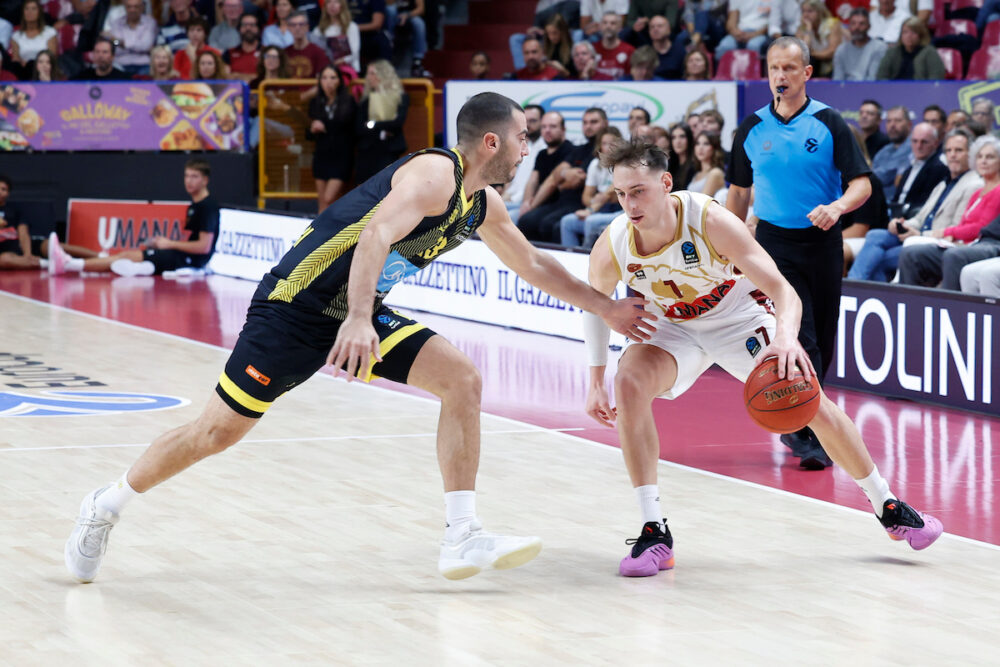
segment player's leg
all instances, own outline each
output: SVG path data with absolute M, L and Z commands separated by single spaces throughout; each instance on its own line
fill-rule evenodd
M 439 570 L 448 579 L 464 579 L 486 568 L 506 569 L 519 566 L 533 559 L 541 551 L 541 539 L 534 537 L 515 537 L 494 535 L 484 531 L 475 508 L 475 483 L 480 453 L 480 413 L 482 382 L 479 372 L 469 358 L 442 337 L 392 312 L 402 325 L 393 327 L 402 333 L 404 328 L 413 329 L 413 334 L 405 337 L 388 351 L 381 327 L 376 327 L 383 342 L 383 361 L 373 369 L 377 375 L 419 387 L 439 397 L 441 401 L 437 440 L 437 453 L 445 491 L 446 528 L 440 551 Z
M 98 257 L 99 253 L 89 248 L 81 246 L 60 243 L 60 247 L 71 257 L 76 258 L 87 258 Z M 49 242 L 49 238 L 44 238 L 39 240 L 38 250 L 36 254 L 41 257 L 48 257 Z M 33 236 L 33 244 L 35 240 Z

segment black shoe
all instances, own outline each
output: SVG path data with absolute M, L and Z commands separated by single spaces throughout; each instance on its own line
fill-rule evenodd
M 794 456 L 801 458 L 804 454 L 813 448 L 813 444 L 816 440 L 814 435 L 808 426 L 795 432 L 781 435 L 780 438 L 781 442 L 789 448 Z
M 806 470 L 818 471 L 826 468 L 832 466 L 832 461 L 826 453 L 819 442 L 817 440 L 814 445 L 810 446 L 801 456 L 799 466 Z
M 638 538 L 626 540 L 626 544 L 632 545 L 631 551 L 620 563 L 619 572 L 622 576 L 631 577 L 651 576 L 662 570 L 672 569 L 674 565 L 674 558 L 672 549 L 673 543 L 672 537 L 664 519 L 663 523 L 657 522 L 648 522 L 644 524 L 641 534 Z

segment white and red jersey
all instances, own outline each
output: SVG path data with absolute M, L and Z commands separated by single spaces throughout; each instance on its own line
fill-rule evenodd
M 608 237 L 613 260 L 616 265 L 622 282 L 649 300 L 652 305 L 651 310 L 673 322 L 692 320 L 712 311 L 740 280 L 747 280 L 736 273 L 734 265 L 716 252 L 707 236 L 705 225 L 709 205 L 715 201 L 707 195 L 688 191 L 680 191 L 669 194 L 678 203 L 677 226 L 674 240 L 650 255 L 640 255 L 636 247 L 633 227 L 626 214 L 617 217 L 610 225 Z

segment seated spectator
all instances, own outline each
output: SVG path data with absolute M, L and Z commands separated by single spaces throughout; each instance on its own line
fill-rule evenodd
M 262 48 L 261 57 L 258 63 L 256 77 L 250 82 L 249 87 L 251 91 L 251 106 L 254 106 L 253 93 L 258 90 L 261 81 L 268 79 L 284 79 L 291 78 L 285 51 L 276 45 L 272 45 Z
M 608 12 L 613 12 L 620 15 L 624 25 L 630 9 L 629 0 L 582 0 L 580 4 L 580 28 L 583 35 L 588 41 L 595 42 L 600 39 L 601 21 L 604 14 Z M 642 17 L 642 30 L 644 30 L 647 19 Z
M 10 48 L 10 42 L 14 29 L 14 25 L 2 17 L 0 17 L 0 45 L 5 52 Z
M 313 31 L 313 41 L 323 46 L 326 50 L 334 65 L 339 67 L 344 66 L 351 68 L 355 77 L 361 70 L 361 34 L 357 25 L 353 20 L 348 3 L 341 0 L 329 0 L 325 3 L 319 24 Z
M 361 38 L 361 67 L 366 68 L 368 62 L 378 59 L 389 61 L 393 55 L 387 32 L 385 0 L 352 0 L 349 4 L 354 22 L 357 24 Z
M 927 123 L 933 127 L 940 138 L 946 135 L 947 116 L 943 108 L 939 105 L 935 104 L 931 104 L 924 108 L 922 116 L 923 122 Z
M 559 78 L 567 78 L 573 75 L 572 49 L 573 43 L 569 33 L 568 25 L 563 17 L 559 15 L 553 15 L 544 25 L 543 50 L 547 64 L 559 71 Z
M 184 171 L 184 186 L 193 203 L 188 209 L 185 230 L 189 232 L 188 241 L 172 240 L 162 236 L 157 236 L 146 240 L 146 250 L 133 249 L 107 257 L 96 257 L 88 259 L 70 258 L 58 242 L 50 243 L 48 248 L 49 272 L 56 275 L 69 271 L 80 272 L 112 272 L 126 276 L 153 275 L 185 268 L 200 269 L 207 265 L 214 251 L 219 231 L 219 205 L 210 195 L 208 189 L 211 165 L 203 159 L 197 158 L 186 161 Z
M 114 66 L 115 47 L 111 40 L 104 37 L 98 37 L 91 53 L 92 64 L 73 77 L 73 80 L 90 81 L 105 81 L 130 80 L 132 76 Z
M 915 126 L 910 136 L 912 158 L 910 166 L 900 175 L 894 195 L 888 199 L 890 214 L 894 217 L 910 217 L 926 202 L 935 186 L 940 182 L 948 178 L 948 168 L 941 162 L 938 151 L 940 144 L 937 133 L 930 124 L 922 122 Z
M 907 219 L 898 217 L 891 220 L 886 229 L 873 229 L 866 234 L 864 243 L 851 266 L 847 277 L 856 280 L 888 281 L 895 275 L 904 240 L 922 235 L 929 236 L 932 231 L 952 227 L 958 224 L 973 194 L 982 187 L 983 181 L 975 170 L 970 169 L 970 146 L 973 138 L 967 130 L 957 128 L 946 135 L 944 152 L 949 170 L 949 177 L 937 185 L 917 214 Z
M 705 49 L 707 54 L 713 52 L 722 38 L 726 35 L 726 21 L 728 4 L 727 0 L 690 0 L 684 3 L 682 18 L 682 25 L 686 28 L 681 34 L 687 37 L 693 46 Z
M 525 67 L 525 63 L 523 57 L 523 44 L 525 40 L 533 38 L 537 39 L 544 44 L 545 33 L 543 28 L 533 26 L 528 28 L 525 33 L 515 33 L 511 34 L 508 41 L 513 65 L 513 69 L 515 72 Z
M 368 66 L 365 75 L 365 84 L 357 118 L 356 128 L 358 155 L 356 170 L 356 182 L 361 183 L 400 157 L 407 149 L 404 128 L 410 101 L 391 63 L 385 60 L 376 60 Z
M 274 44 L 262 49 L 256 78 L 249 84 L 250 92 L 250 119 L 249 142 L 252 149 L 259 145 L 260 129 L 259 102 L 261 93 L 260 85 L 263 80 L 284 79 L 291 78 L 284 50 Z M 276 120 L 272 117 L 277 114 L 285 114 L 291 111 L 291 107 L 282 100 L 272 88 L 266 88 L 266 102 L 268 111 L 267 126 L 267 133 L 288 138 L 294 138 L 294 132 L 289 125 Z
M 240 18 L 239 26 L 240 42 L 239 46 L 228 51 L 225 55 L 225 61 L 231 78 L 249 82 L 255 78 L 260 57 L 260 33 L 257 15 L 253 13 L 244 13 Z
M 867 176 L 870 183 L 871 193 L 865 202 L 855 209 L 842 215 L 840 221 L 842 231 L 844 262 L 844 276 L 851 266 L 857 253 L 862 249 L 867 234 L 874 230 L 884 229 L 889 221 L 887 202 L 880 181 L 870 172 Z M 870 168 L 871 160 L 865 144 L 865 137 L 862 131 L 853 125 L 849 127 L 866 163 Z
M 865 146 L 868 153 L 874 162 L 875 157 L 881 149 L 890 142 L 888 135 L 881 131 L 883 112 L 881 104 L 877 100 L 867 99 L 861 103 L 858 113 L 858 127 L 864 136 Z
M 305 12 L 295 11 L 289 17 L 287 23 L 293 35 L 294 40 L 292 46 L 286 47 L 285 52 L 290 73 L 293 78 L 315 78 L 325 65 L 329 64 L 329 60 L 324 50 L 309 41 L 309 24 Z
M 903 23 L 909 16 L 908 0 L 877 0 L 877 10 L 869 15 L 870 25 L 869 36 L 873 39 L 882 41 L 889 45 L 894 45 L 899 38 Z M 897 12 L 897 2 L 900 6 Z
M 960 285 L 961 292 L 989 297 L 1000 297 L 1000 256 L 989 259 L 981 260 L 965 265 L 960 272 Z M 994 238 L 991 224 L 990 239 Z
M 48 238 L 30 235 L 30 224 L 22 218 L 20 207 L 8 200 L 13 187 L 11 180 L 7 175 L 0 175 L 0 270 L 44 269 L 48 268 L 48 260 L 44 258 L 47 252 L 49 240 L 55 238 L 55 232 Z M 66 250 L 80 257 L 95 257 L 97 253 L 85 248 L 68 246 Z
M 686 35 L 679 35 L 676 39 L 672 39 L 672 28 L 665 16 L 654 16 L 649 21 L 648 28 L 652 50 L 657 55 L 657 62 L 654 69 L 653 76 L 656 80 L 677 80 L 681 78 L 686 57 L 689 41 Z
M 491 60 L 489 55 L 484 51 L 475 51 L 471 57 L 469 65 L 470 78 L 474 80 L 488 80 L 492 78 L 490 75 Z
M 990 99 L 982 97 L 973 99 L 971 107 L 970 121 L 978 123 L 982 125 L 984 132 L 992 132 L 996 121 L 995 112 L 995 105 Z
M 795 35 L 809 47 L 810 61 L 813 67 L 813 77 L 831 77 L 833 70 L 833 57 L 842 40 L 842 31 L 841 22 L 832 16 L 822 0 L 805 0 L 801 6 L 802 23 Z
M 668 130 L 660 126 L 651 126 L 652 143 L 662 150 L 665 154 L 670 155 L 670 136 Z
M 243 11 L 243 0 L 223 0 L 222 4 L 221 19 L 217 21 L 209 34 L 208 44 L 220 52 L 224 53 L 240 45 L 240 39 L 239 25 Z
M 192 68 L 197 59 L 198 54 L 207 50 L 213 52 L 221 57 L 221 52 L 213 47 L 207 45 L 207 23 L 201 16 L 193 16 L 188 20 L 186 28 L 187 32 L 187 44 L 175 52 L 172 65 L 182 79 L 191 79 L 193 74 Z
M 696 137 L 701 133 L 701 112 L 691 112 L 686 117 L 684 122 L 690 127 L 693 134 Z
M 44 50 L 37 55 L 32 67 L 29 80 L 42 82 L 65 81 L 66 77 L 59 67 L 58 60 L 52 51 Z
M 338 198 L 345 185 L 350 179 L 354 158 L 354 135 L 358 106 L 350 91 L 348 77 L 333 65 L 328 65 L 321 70 L 318 80 L 318 94 L 309 101 L 308 115 L 311 122 L 305 138 L 316 142 L 312 167 L 318 199 L 319 212 L 323 211 Z
M 540 123 L 540 136 L 545 145 L 543 150 L 539 151 L 535 157 L 529 177 L 524 187 L 522 199 L 517 218 L 520 224 L 520 217 L 535 209 L 548 204 L 555 200 L 557 194 L 553 188 L 543 196 L 539 191 L 541 184 L 547 181 L 554 169 L 565 160 L 575 147 L 565 139 L 565 121 L 562 115 L 555 110 L 543 114 Z
M 905 242 L 899 258 L 899 282 L 903 284 L 934 287 L 940 282 L 943 289 L 960 290 L 960 270 L 968 263 L 993 256 L 982 252 L 990 249 L 991 244 L 980 248 L 974 243 L 980 236 L 982 230 L 1000 215 L 1000 155 L 1000 140 L 988 135 L 976 140 L 972 149 L 972 157 L 977 171 L 983 180 L 983 187 L 973 194 L 958 225 L 931 231 L 930 236 L 942 241 L 927 243 Z
M 803 21 L 801 0 L 772 0 L 768 21 L 768 36 L 772 41 L 782 36 L 794 36 L 801 29 Z
M 872 160 L 872 171 L 879 179 L 883 186 L 884 192 L 888 200 L 893 200 L 895 196 L 898 176 L 909 166 L 912 159 L 912 150 L 908 138 L 912 127 L 908 109 L 902 105 L 898 105 L 889 109 L 886 113 L 886 134 L 890 141 L 875 153 Z
M 13 32 L 10 42 L 10 52 L 11 60 L 23 67 L 27 67 L 43 49 L 54 53 L 59 53 L 56 29 L 45 24 L 42 8 L 39 0 L 25 0 L 21 10 L 21 19 L 17 29 Z
M 915 17 L 905 21 L 901 30 L 898 44 L 889 48 L 883 58 L 878 68 L 877 79 L 882 80 L 938 80 L 946 78 L 946 70 L 943 62 L 935 47 L 931 45 L 929 32 L 925 24 Z
M 625 41 L 634 46 L 648 45 L 651 40 L 649 33 L 649 23 L 655 15 L 664 16 L 672 27 L 679 25 L 679 14 L 681 2 L 677 0 L 630 0 L 628 14 L 624 17 L 622 37 Z M 609 10 L 606 3 L 605 13 Z
M 632 54 L 629 60 L 630 68 L 629 73 L 622 78 L 623 81 L 663 81 L 662 77 L 653 75 L 659 62 L 655 49 L 648 45 L 637 48 Z
M 669 157 L 669 170 L 673 178 L 673 190 L 687 190 L 698 166 L 694 152 L 695 140 L 690 127 L 685 123 L 675 123 L 669 129 L 670 144 L 668 153 Z
M 692 191 L 714 196 L 725 185 L 724 160 L 724 152 L 718 135 L 702 130 L 697 136 L 694 146 L 694 154 L 696 162 L 693 168 L 694 172 L 686 189 Z
M 611 77 L 597 70 L 597 55 L 593 45 L 588 41 L 582 41 L 573 45 L 572 52 L 575 75 L 574 79 L 578 80 L 609 81 Z
M 578 28 L 580 24 L 581 0 L 538 0 L 534 19 L 533 26 L 542 28 L 552 15 L 558 14 L 564 17 L 571 28 Z
M 512 180 L 504 187 L 502 196 L 511 219 L 516 223 L 518 219 L 520 206 L 524 198 L 526 186 L 533 172 L 537 155 L 546 149 L 546 144 L 541 135 L 541 123 L 544 110 L 541 106 L 532 104 L 524 107 L 527 135 L 528 154 L 524 156 Z
M 684 59 L 682 79 L 688 81 L 709 81 L 712 77 L 711 65 L 708 57 L 700 48 L 695 48 L 688 52 Z
M 964 110 L 956 109 L 948 113 L 946 119 L 945 132 L 948 132 L 959 127 L 964 127 L 970 119 L 969 115 Z
M 834 80 L 865 81 L 875 80 L 881 62 L 887 49 L 885 42 L 869 37 L 870 22 L 868 10 L 863 7 L 852 10 L 848 24 L 850 39 L 841 43 L 837 48 L 833 60 L 834 66 L 832 75 Z
M 560 221 L 561 245 L 569 247 L 591 248 L 600 234 L 622 211 L 613 187 L 611 171 L 600 164 L 600 155 L 609 150 L 622 138 L 621 132 L 615 127 L 607 127 L 598 134 L 596 143 L 597 149 L 586 171 L 586 178 L 582 195 L 583 208 L 563 216 Z
M 630 110 L 627 121 L 628 130 L 630 139 L 637 136 L 637 128 L 643 125 L 648 125 L 651 121 L 651 117 L 648 111 L 642 107 L 635 107 Z
M 517 80 L 538 81 L 552 80 L 559 77 L 559 71 L 548 63 L 545 59 L 542 42 L 535 38 L 528 38 L 523 42 L 522 50 L 525 67 L 513 73 L 513 78 Z
M 187 27 L 190 21 L 195 18 L 204 18 L 192 7 L 192 0 L 169 0 L 169 13 L 166 21 L 161 28 L 159 41 L 170 47 L 171 51 L 176 53 L 188 45 Z M 207 38 L 208 25 L 206 21 L 202 26 Z M 189 54 L 192 62 L 195 54 Z
M 181 76 L 173 66 L 173 55 L 167 45 L 157 45 L 152 48 L 150 52 L 150 66 L 149 79 L 156 81 L 171 80 L 181 79 Z
M 196 63 L 197 69 L 197 75 L 191 77 L 200 80 L 219 80 L 228 78 L 228 74 L 225 63 L 214 51 L 203 50 L 199 55 Z
M 117 41 L 115 64 L 121 70 L 131 75 L 147 74 L 149 70 L 149 51 L 155 44 L 158 35 L 159 27 L 153 18 L 144 14 L 144 0 L 124 0 L 125 14 L 111 23 L 110 36 Z
M 620 39 L 619 34 L 622 28 L 621 16 L 612 12 L 606 12 L 602 18 L 601 39 L 594 47 L 597 54 L 597 70 L 615 80 L 623 78 L 626 72 L 626 66 L 631 55 L 635 49 L 629 44 Z
M 427 50 L 427 27 L 424 19 L 425 9 L 425 0 L 396 0 L 395 5 L 386 5 L 390 20 L 389 31 L 394 40 L 398 40 L 404 33 L 410 33 L 411 76 L 428 78 L 433 75 L 424 68 L 423 59 Z
M 726 24 L 727 35 L 720 41 L 715 51 L 716 60 L 720 61 L 724 54 L 735 49 L 747 49 L 762 53 L 768 44 L 769 12 L 770 5 L 766 5 L 756 0 L 730 0 Z
M 291 0 L 276 0 L 274 4 L 274 22 L 266 26 L 263 31 L 261 41 L 263 46 L 278 46 L 284 49 L 293 43 L 294 39 L 290 30 L 287 25 L 287 21 L 290 14 L 295 10 L 295 6 Z

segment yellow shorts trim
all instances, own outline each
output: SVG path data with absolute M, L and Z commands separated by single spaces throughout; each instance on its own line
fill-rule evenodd
M 220 376 L 219 381 L 220 386 L 231 398 L 244 407 L 252 411 L 262 413 L 266 412 L 271 406 L 273 402 L 268 402 L 262 401 L 253 397 L 239 387 L 223 372 Z
M 389 352 L 401 342 L 408 337 L 421 330 L 426 329 L 426 325 L 415 323 L 403 327 L 396 331 L 381 341 L 379 346 L 380 356 L 384 359 Z M 365 376 L 358 376 L 362 381 L 369 382 L 377 377 L 371 371 L 376 362 L 374 355 L 371 355 L 369 370 Z

